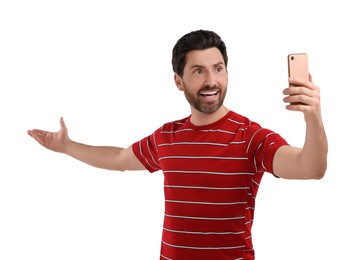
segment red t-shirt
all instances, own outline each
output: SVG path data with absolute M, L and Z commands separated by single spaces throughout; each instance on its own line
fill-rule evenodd
M 195 126 L 191 124 L 190 117 L 165 124 L 151 135 L 133 144 L 133 151 L 138 158 L 151 173 L 162 169 L 164 176 L 165 210 L 161 250 L 161 259 L 188 260 L 211 260 L 239 259 L 250 260 L 254 259 L 254 253 L 251 236 L 251 230 L 254 216 L 255 198 L 264 172 L 272 172 L 272 163 L 275 152 L 280 146 L 288 144 L 281 136 L 234 112 L 230 111 L 226 116 L 213 124 L 202 126 Z

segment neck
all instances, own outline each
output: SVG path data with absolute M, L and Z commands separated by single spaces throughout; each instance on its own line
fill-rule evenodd
M 225 116 L 229 111 L 226 107 L 222 105 L 217 111 L 211 114 L 206 114 L 199 111 L 192 107 L 191 108 L 191 115 L 190 122 L 194 125 L 198 126 L 207 125 L 211 124 L 219 120 Z

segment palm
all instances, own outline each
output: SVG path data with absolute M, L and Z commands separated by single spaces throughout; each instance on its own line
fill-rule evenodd
M 62 118 L 60 120 L 61 129 L 57 132 L 51 132 L 38 129 L 35 129 L 27 132 L 32 137 L 39 143 L 46 148 L 57 152 L 63 152 L 67 141 L 69 140 L 68 135 L 67 129 Z

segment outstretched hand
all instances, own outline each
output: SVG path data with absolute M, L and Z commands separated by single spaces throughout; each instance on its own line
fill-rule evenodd
M 60 119 L 60 130 L 57 132 L 51 132 L 37 129 L 29 130 L 27 131 L 28 135 L 29 135 L 33 138 L 40 144 L 46 148 L 56 152 L 65 152 L 65 150 L 66 146 L 70 140 L 68 134 L 67 128 L 62 117 Z

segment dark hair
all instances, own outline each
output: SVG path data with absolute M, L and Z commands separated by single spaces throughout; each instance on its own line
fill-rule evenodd
M 223 57 L 226 66 L 227 68 L 228 59 L 226 47 L 225 43 L 221 39 L 219 35 L 212 31 L 202 30 L 192 31 L 192 32 L 188 33 L 180 38 L 175 45 L 172 52 L 172 61 L 173 71 L 182 77 L 183 75 L 184 68 L 186 64 L 186 53 L 193 50 L 204 50 L 210 48 L 215 47 L 219 49 Z

